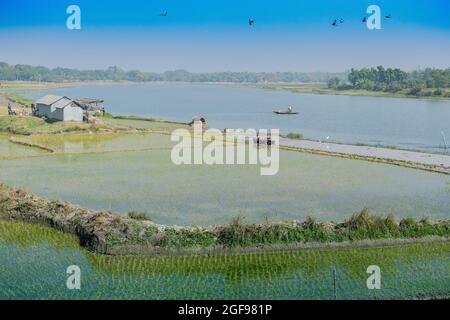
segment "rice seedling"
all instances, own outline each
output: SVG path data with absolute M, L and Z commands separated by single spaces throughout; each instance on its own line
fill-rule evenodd
M 120 257 L 96 255 L 79 248 L 73 238 L 51 229 L 20 223 L 0 222 L 0 270 L 5 281 L 0 284 L 0 299 L 48 298 L 93 299 L 105 298 L 124 299 L 269 299 L 334 299 L 333 268 L 336 268 L 336 298 L 341 299 L 378 299 L 416 297 L 449 297 L 450 275 L 448 271 L 448 261 L 450 253 L 449 242 L 392 246 L 379 248 L 300 250 L 284 252 L 195 256 Z M 82 291 L 70 292 L 64 287 L 66 278 L 65 269 L 70 264 L 79 265 L 83 273 Z M 375 293 L 366 288 L 366 267 L 371 264 L 378 264 L 382 270 L 382 289 Z
M 324 220 L 342 221 L 355 211 L 366 206 L 373 212 L 394 214 L 397 219 L 409 216 L 420 219 L 425 212 L 432 217 L 442 218 L 448 216 L 450 201 L 446 176 L 390 166 L 289 152 L 281 152 L 280 171 L 268 184 L 257 172 L 257 168 L 252 166 L 233 167 L 223 166 L 173 166 L 170 161 L 170 142 L 169 137 L 153 134 L 149 136 L 126 135 L 110 140 L 83 144 L 74 140 L 64 145 L 71 154 L 53 154 L 49 156 L 0 161 L 0 180 L 11 185 L 26 185 L 30 191 L 46 197 L 63 199 L 88 208 L 118 212 L 125 215 L 130 211 L 150 212 L 154 222 L 168 225 L 199 226 L 228 223 L 245 208 L 246 223 L 263 223 L 266 215 L 270 221 L 303 220 L 309 214 Z M 125 148 L 135 149 L 148 148 L 152 149 L 133 152 L 116 151 Z M 291 234 L 278 234 L 281 239 Z M 73 172 L 77 172 L 77 179 L 73 179 Z M 165 150 L 152 150 L 153 146 Z M 61 143 L 55 150 L 64 147 Z M 45 179 L 46 187 L 41 187 Z M 386 181 L 396 181 L 387 185 Z M 69 163 L 71 170 L 66 170 Z

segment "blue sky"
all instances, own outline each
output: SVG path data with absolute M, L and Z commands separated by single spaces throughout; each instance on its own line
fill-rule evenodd
M 343 71 L 353 67 L 372 66 L 381 64 L 409 69 L 428 66 L 441 67 L 450 67 L 450 0 L 375 0 L 371 1 L 361 0 L 239 0 L 129 0 L 125 1 L 101 0 L 16 0 L 12 1 L 0 0 L 0 61 L 38 65 L 83 68 L 104 68 L 111 65 L 116 65 L 126 69 L 137 69 L 157 72 L 182 68 L 193 71 Z M 381 7 L 383 15 L 391 14 L 393 19 L 382 19 L 382 30 L 369 31 L 361 21 L 367 7 L 373 3 Z M 67 30 L 66 25 L 66 9 L 71 3 L 81 7 L 81 30 Z M 334 29 L 331 25 L 331 20 L 341 17 L 346 21 Z M 255 19 L 255 26 L 249 27 L 247 21 L 250 17 Z M 159 13 L 168 10 L 168 17 L 159 17 Z

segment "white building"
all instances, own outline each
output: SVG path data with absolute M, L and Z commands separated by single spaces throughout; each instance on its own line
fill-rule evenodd
M 65 96 L 48 95 L 41 98 L 35 102 L 35 115 L 41 117 L 46 117 L 50 119 L 62 121 L 83 121 L 83 110 L 80 105 Z

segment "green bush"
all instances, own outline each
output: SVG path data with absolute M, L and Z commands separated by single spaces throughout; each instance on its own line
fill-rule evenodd
M 138 220 L 151 220 L 150 216 L 145 212 L 131 211 L 128 213 L 128 217 L 131 219 Z
M 291 132 L 287 134 L 287 138 L 291 139 L 295 139 L 299 140 L 303 139 L 303 135 L 301 133 L 297 133 Z

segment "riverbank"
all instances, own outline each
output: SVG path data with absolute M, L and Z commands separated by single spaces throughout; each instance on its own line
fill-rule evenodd
M 439 96 L 431 95 L 435 89 L 429 89 L 430 95 L 415 96 L 401 92 L 396 93 L 379 91 L 373 91 L 358 89 L 337 90 L 330 88 L 325 84 L 319 83 L 312 84 L 304 83 L 248 83 L 226 82 L 194 82 L 172 81 L 153 81 L 149 82 L 127 81 L 117 81 L 105 80 L 103 81 L 77 81 L 53 82 L 1 81 L 0 92 L 10 96 L 15 100 L 29 102 L 29 99 L 23 97 L 23 92 L 35 90 L 44 90 L 60 88 L 66 88 L 82 86 L 98 85 L 145 84 L 151 85 L 166 84 L 189 84 L 200 85 L 219 86 L 238 87 L 253 88 L 269 90 L 284 90 L 296 93 L 300 93 L 324 95 L 337 95 L 356 96 L 379 97 L 436 100 L 446 100 L 450 99 L 450 88 L 443 88 L 443 95 Z
M 268 90 L 284 90 L 296 93 L 316 94 L 325 95 L 335 95 L 358 96 L 376 97 L 399 98 L 417 99 L 440 100 L 446 100 L 450 99 L 450 89 L 447 88 L 443 89 L 443 95 L 437 96 L 432 94 L 435 88 L 430 89 L 426 91 L 431 93 L 428 95 L 423 95 L 419 96 L 407 94 L 406 92 L 402 91 L 394 93 L 392 92 L 376 91 L 372 91 L 360 89 L 351 89 L 339 90 L 330 88 L 325 84 L 300 84 L 278 83 L 270 83 L 266 84 L 246 84 L 245 87 L 250 87 Z
M 337 246 L 376 246 L 399 243 L 407 243 L 419 241 L 448 241 L 450 234 L 450 223 L 449 219 L 434 221 L 424 219 L 417 221 L 406 217 L 398 222 L 391 216 L 375 216 L 364 210 L 342 222 L 319 222 L 309 218 L 304 222 L 296 221 L 255 224 L 244 224 L 241 219 L 237 218 L 227 225 L 218 225 L 206 227 L 186 227 L 161 225 L 149 220 L 133 219 L 110 212 L 85 209 L 60 200 L 51 200 L 33 195 L 22 189 L 16 189 L 0 184 L 0 219 L 27 222 L 52 227 L 76 235 L 79 239 L 80 245 L 96 253 L 116 255 L 203 254 L 226 252 L 248 252 L 264 250 L 283 250 L 299 248 L 319 248 Z

